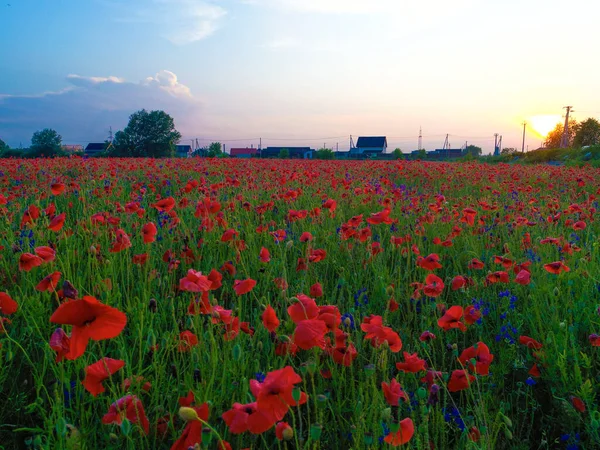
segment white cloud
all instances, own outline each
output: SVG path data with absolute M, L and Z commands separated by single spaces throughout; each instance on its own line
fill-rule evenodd
M 203 108 L 203 103 L 192 94 L 188 86 L 182 84 L 174 73 L 164 70 L 140 82 L 130 82 L 118 77 L 88 77 L 70 74 L 65 78 L 70 85 L 59 91 L 32 95 L 0 95 L 0 137 L 11 145 L 29 145 L 29 140 L 34 131 L 47 127 L 56 129 L 66 143 L 84 143 L 106 139 L 109 126 L 115 131 L 124 127 L 130 114 L 139 109 L 163 109 L 173 117 L 177 128 L 183 132 L 199 125 L 199 113 Z
M 413 16 L 416 12 L 422 12 L 428 15 L 436 14 L 443 10 L 452 9 L 473 0 L 455 0 L 453 3 L 446 0 L 419 0 L 421 1 L 407 0 L 255 0 L 247 3 L 295 11 L 315 13 L 354 14 L 398 14 L 399 20 L 405 15 Z M 428 18 L 424 16 L 424 21 Z
M 262 47 L 274 50 L 298 47 L 300 44 L 299 40 L 289 37 L 280 38 L 274 39 L 265 43 Z

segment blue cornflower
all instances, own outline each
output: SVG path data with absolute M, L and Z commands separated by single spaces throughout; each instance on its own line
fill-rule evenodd
M 255 373 L 255 375 L 256 380 L 260 383 L 263 383 L 266 377 L 266 375 L 265 374 L 261 372 L 259 372 Z
M 349 328 L 352 330 L 356 329 L 355 323 L 353 315 L 349 313 L 345 313 L 341 318 L 342 324 L 342 326 Z
M 533 386 L 537 384 L 537 382 L 531 377 L 530 377 L 526 380 L 526 384 L 530 386 Z

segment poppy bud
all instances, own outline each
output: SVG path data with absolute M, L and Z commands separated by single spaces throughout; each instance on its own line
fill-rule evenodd
M 173 377 L 177 378 L 177 368 L 175 364 L 172 364 L 171 367 L 171 373 Z
M 70 281 L 66 280 L 63 282 L 62 291 L 63 289 L 63 294 L 66 298 L 75 299 L 78 297 L 78 292 L 75 288 Z
M 376 370 L 374 365 L 372 364 L 367 364 L 369 365 L 365 365 L 364 369 L 367 375 L 372 375 L 374 374 Z
M 242 350 L 240 345 L 239 344 L 235 344 L 232 351 L 233 357 L 233 358 L 235 361 L 239 361 L 241 358 L 242 354 Z
M 152 298 L 151 298 L 149 302 L 149 310 L 154 313 L 157 311 L 157 303 L 156 299 Z
M 319 394 L 317 397 L 317 406 L 321 408 L 325 408 L 328 400 L 326 396 L 322 394 Z
M 322 425 L 318 424 L 312 424 L 310 428 L 310 436 L 312 440 L 317 441 L 320 439 L 322 432 Z
M 364 436 L 364 442 L 365 446 L 371 446 L 373 443 L 373 435 L 370 433 L 366 433 Z
M 383 410 L 381 414 L 381 417 L 384 421 L 392 418 L 392 412 L 391 408 L 388 407 Z
M 286 244 L 286 248 L 289 249 L 293 247 L 294 243 L 292 240 L 288 241 Z
M 184 420 L 189 422 L 190 421 L 195 421 L 199 420 L 198 414 L 197 413 L 193 408 L 187 407 L 180 407 L 179 412 L 179 416 Z
M 193 374 L 193 378 L 196 383 L 199 383 L 201 380 L 201 373 L 199 369 L 195 369 Z
M 292 396 L 295 402 L 297 403 L 299 402 L 301 398 L 302 392 L 299 387 L 295 387 L 292 391 Z

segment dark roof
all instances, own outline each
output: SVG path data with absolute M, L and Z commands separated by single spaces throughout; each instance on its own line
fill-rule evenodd
M 267 147 L 261 151 L 261 155 L 279 155 L 281 151 L 285 149 L 288 150 L 290 156 L 295 155 L 303 155 L 308 152 L 314 152 L 310 147 Z
M 176 145 L 176 153 L 183 154 L 181 153 L 186 153 L 186 154 L 191 152 L 191 145 Z
M 387 147 L 387 140 L 385 136 L 380 136 L 376 137 L 359 137 L 356 146 L 358 148 L 380 148 Z
M 249 155 L 256 155 L 258 151 L 258 149 L 254 148 L 231 148 L 230 151 L 230 156 Z
M 86 146 L 85 150 L 86 152 L 93 151 L 104 151 L 105 147 L 105 143 L 90 143 Z

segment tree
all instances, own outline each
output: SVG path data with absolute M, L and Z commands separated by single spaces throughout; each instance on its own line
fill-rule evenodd
M 573 142 L 573 147 L 578 148 L 594 145 L 600 144 L 600 122 L 593 118 L 589 118 L 584 121 L 579 123 L 577 127 Z
M 281 159 L 285 159 L 289 158 L 289 150 L 285 148 L 284 148 L 280 150 L 279 157 Z
M 419 159 L 426 159 L 427 157 L 427 151 L 424 149 L 419 149 L 421 150 L 417 150 L 415 154 L 414 152 L 414 158 Z
M 206 152 L 206 156 L 209 157 L 221 157 L 223 153 L 221 147 L 221 143 L 217 142 L 212 142 L 209 146 Z
M 396 159 L 402 159 L 404 155 L 401 149 L 399 148 L 395 148 L 393 152 L 393 158 Z
M 563 133 L 564 127 L 563 123 L 558 123 L 555 127 L 546 137 L 544 144 L 545 148 L 552 149 L 561 148 L 561 144 Z M 577 122 L 573 118 L 569 122 L 569 134 L 568 143 L 567 147 L 572 147 L 574 138 L 578 128 Z
M 1 139 L 0 140 L 0 153 L 1 155 L 4 151 L 9 150 L 9 148 L 7 144 Z
M 515 148 L 505 148 L 501 150 L 500 154 L 503 155 L 508 155 L 517 153 L 519 151 Z
M 332 149 L 325 148 L 321 148 L 315 152 L 315 157 L 316 159 L 325 160 L 331 160 L 335 159 L 335 155 Z
M 468 145 L 463 151 L 463 155 L 465 156 L 469 155 L 473 157 L 477 157 L 481 155 L 482 153 L 482 148 L 474 145 Z
M 113 148 L 110 152 L 112 156 L 141 157 L 167 157 L 173 155 L 175 144 L 181 139 L 181 135 L 175 128 L 173 118 L 168 114 L 163 111 L 158 110 L 149 112 L 143 109 L 134 113 L 130 116 L 128 125 L 124 130 L 116 133 L 113 143 Z
M 57 156 L 63 154 L 63 152 L 61 148 L 62 138 L 55 130 L 46 128 L 40 131 L 36 131 L 32 136 L 31 142 L 32 142 L 30 154 L 32 156 Z

